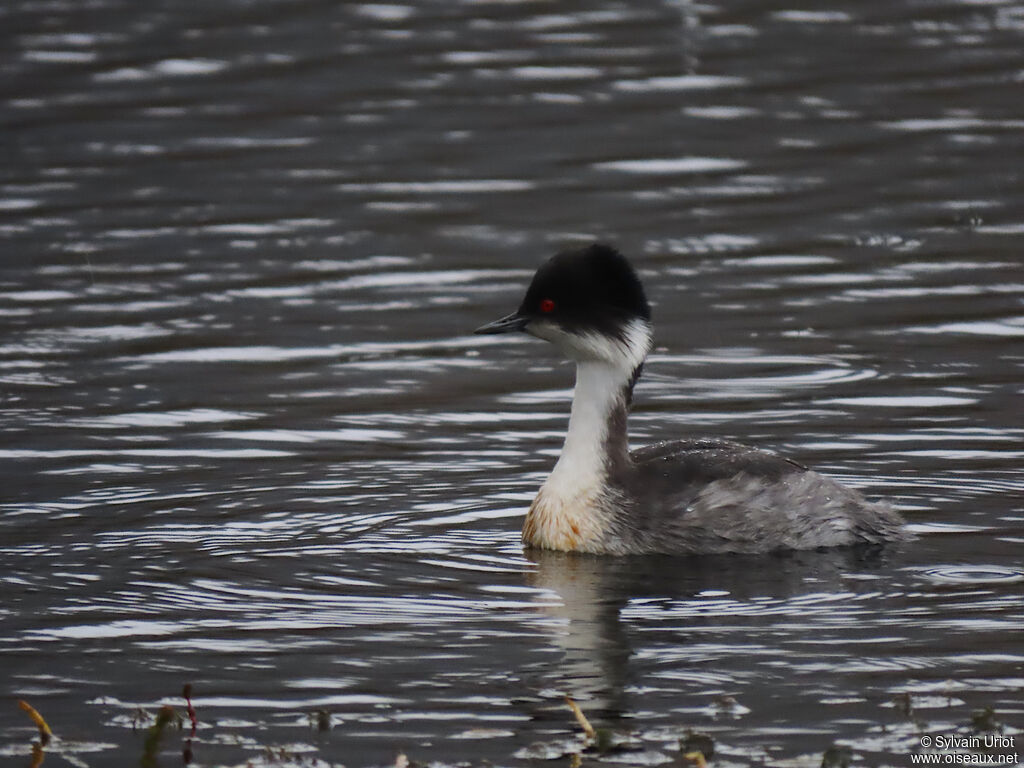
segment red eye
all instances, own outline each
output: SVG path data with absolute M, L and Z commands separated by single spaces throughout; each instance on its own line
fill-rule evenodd
M 555 302 L 550 299 L 542 299 L 539 305 L 539 308 L 542 313 L 548 313 L 552 312 L 555 308 Z

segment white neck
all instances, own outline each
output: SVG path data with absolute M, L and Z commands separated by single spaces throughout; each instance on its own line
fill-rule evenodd
M 626 409 L 626 391 L 632 372 L 626 373 L 620 368 L 603 361 L 582 361 L 577 364 L 576 382 L 568 430 L 560 457 L 545 486 L 573 495 L 585 489 L 600 486 L 603 482 L 607 471 L 609 430 L 615 409 Z
M 576 382 L 568 430 L 561 455 L 546 485 L 552 490 L 576 491 L 599 487 L 605 478 L 610 459 L 609 449 L 626 453 L 625 418 L 637 369 L 643 362 L 650 347 L 651 337 L 649 324 L 638 319 L 626 325 L 621 339 L 614 339 L 603 334 L 591 333 L 582 335 L 555 333 L 552 338 L 577 363 Z
M 537 495 L 524 522 L 523 537 L 526 544 L 556 550 L 602 551 L 600 542 L 607 526 L 607 514 L 601 500 L 607 489 L 608 472 L 617 462 L 629 462 L 626 433 L 626 417 L 634 377 L 650 346 L 650 329 L 646 322 L 638 320 L 625 327 L 622 339 L 595 333 L 572 334 L 550 324 L 530 323 L 529 332 L 552 341 L 577 362 L 576 382 L 568 430 L 559 460 Z

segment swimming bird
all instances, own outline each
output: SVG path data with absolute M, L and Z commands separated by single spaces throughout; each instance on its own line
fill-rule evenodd
M 903 537 L 901 517 L 886 503 L 871 503 L 858 492 L 784 457 L 738 443 L 714 439 L 684 439 L 628 450 L 627 422 L 633 391 L 652 344 L 651 311 L 642 284 L 627 259 L 609 245 L 597 244 L 556 254 L 538 269 L 517 311 L 475 330 L 480 334 L 523 332 L 552 343 L 576 365 L 576 380 L 567 433 L 560 457 L 529 508 L 522 531 L 523 543 L 529 547 L 614 555 L 708 553 L 754 553 L 880 543 Z

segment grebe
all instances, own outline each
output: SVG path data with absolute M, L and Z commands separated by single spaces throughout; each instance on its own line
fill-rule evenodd
M 650 308 L 637 275 L 625 257 L 609 246 L 599 244 L 556 254 L 538 269 L 517 311 L 474 331 L 482 335 L 522 331 L 553 343 L 576 364 L 576 381 L 567 435 L 559 459 L 529 508 L 522 534 L 524 545 L 546 549 L 606 554 L 758 553 L 784 549 L 810 549 L 882 542 L 903 537 L 901 517 L 885 503 L 870 503 L 859 493 L 784 457 L 732 442 L 704 438 L 665 442 L 629 451 L 626 422 L 634 387 L 651 346 Z

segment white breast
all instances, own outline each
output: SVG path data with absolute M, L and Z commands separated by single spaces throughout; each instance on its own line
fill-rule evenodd
M 603 551 L 602 541 L 606 530 L 606 515 L 602 512 L 597 492 L 586 491 L 574 496 L 563 496 L 549 490 L 545 484 L 534 500 L 524 523 L 522 536 L 525 544 L 541 548 L 565 551 L 598 552 Z

